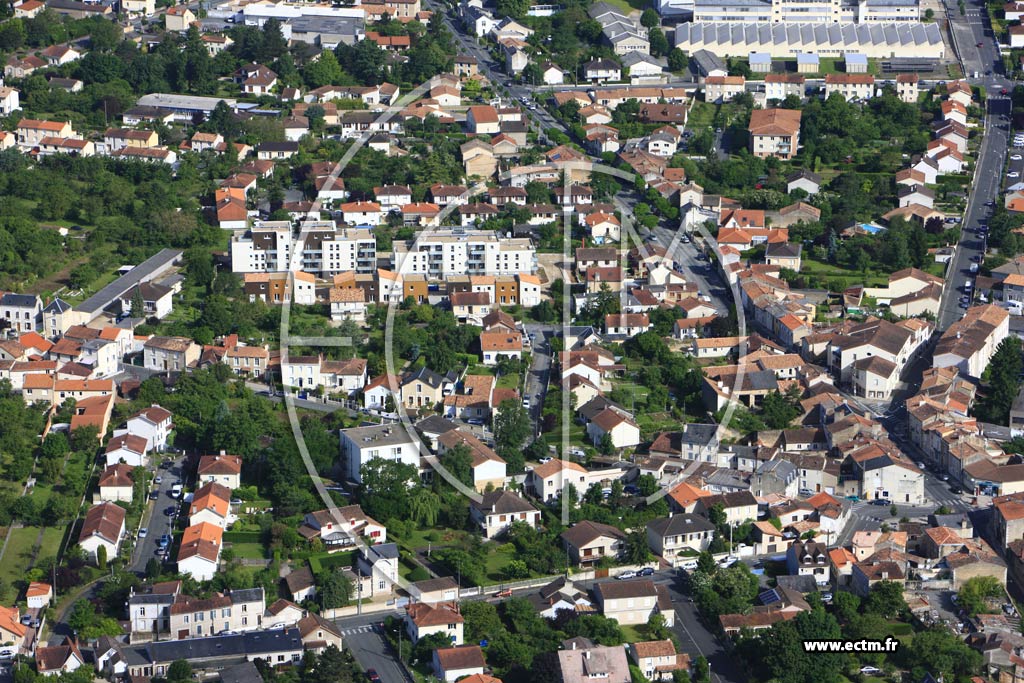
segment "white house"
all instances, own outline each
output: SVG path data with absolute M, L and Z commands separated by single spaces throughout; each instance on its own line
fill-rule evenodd
M 127 420 L 127 433 L 145 438 L 148 450 L 163 451 L 167 445 L 168 438 L 173 428 L 173 416 L 169 411 L 155 404 L 134 415 Z
M 219 562 L 222 547 L 223 531 L 221 527 L 205 522 L 185 528 L 177 558 L 178 573 L 190 575 L 198 581 L 206 581 L 212 579 L 216 573 Z
M 79 537 L 79 545 L 90 559 L 96 561 L 99 548 L 104 548 L 107 559 L 111 560 L 117 557 L 120 546 L 125 534 L 126 509 L 112 502 L 103 502 L 91 507 L 86 514 Z
M 350 480 L 361 483 L 361 468 L 375 458 L 397 461 L 411 465 L 419 470 L 422 444 L 415 435 L 411 436 L 401 425 L 376 425 L 340 430 L 340 446 L 346 474 Z

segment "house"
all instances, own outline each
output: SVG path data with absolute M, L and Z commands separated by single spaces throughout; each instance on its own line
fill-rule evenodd
M 358 483 L 362 482 L 361 472 L 363 467 L 375 458 L 396 461 L 415 466 L 419 471 L 421 444 L 419 439 L 411 437 L 405 429 L 385 424 L 345 429 L 340 432 L 341 453 L 346 474 L 351 480 Z
M 605 317 L 605 332 L 609 335 L 632 337 L 647 331 L 651 328 L 650 320 L 647 314 L 641 313 L 619 313 L 617 314 L 610 314 Z
M 628 683 L 632 681 L 625 649 L 620 646 L 613 647 L 597 646 L 577 648 L 574 642 L 572 647 L 557 652 L 562 683 Z
M 750 122 L 748 127 L 751 153 L 760 158 L 773 157 L 784 159 L 792 159 L 798 151 L 801 116 L 800 110 L 775 109 L 756 109 L 751 112 Z
M 163 451 L 167 446 L 169 437 L 173 429 L 173 417 L 170 412 L 158 405 L 154 404 L 129 417 L 126 424 L 128 434 L 145 438 L 147 450 Z
M 145 467 L 148 451 L 146 438 L 126 433 L 109 439 L 105 452 L 106 463 L 108 467 L 122 462 L 132 467 Z
M 201 347 L 189 338 L 178 337 L 152 336 L 143 345 L 143 353 L 144 367 L 149 370 L 161 372 L 181 372 L 194 365 L 199 359 Z
M 253 631 L 262 628 L 265 609 L 265 596 L 263 587 L 231 590 L 227 594 L 215 593 L 206 598 L 198 599 L 188 595 L 176 594 L 169 606 L 167 613 L 169 634 L 174 638 L 182 640 L 235 632 Z
M 20 103 L 19 99 L 20 95 L 19 91 L 13 88 L 7 87 L 0 87 L 0 115 L 8 116 L 20 108 Z
M 30 294 L 19 294 L 7 292 L 0 295 L 0 320 L 7 322 L 9 328 L 17 332 L 32 332 L 36 331 L 41 321 L 43 308 L 42 301 L 38 295 Z
M 770 265 L 788 269 L 799 272 L 801 267 L 801 262 L 802 244 L 786 242 L 768 243 L 765 250 L 765 262 Z
M 953 323 L 942 335 L 934 349 L 934 367 L 956 367 L 964 375 L 975 378 L 980 378 L 999 345 L 1008 335 L 1008 325 L 1009 313 L 1004 309 L 990 304 L 969 308 L 961 319 Z
M 177 5 L 169 8 L 165 14 L 165 27 L 167 31 L 178 32 L 186 32 L 197 18 L 193 11 L 184 5 Z
M 621 80 L 621 67 L 617 62 L 611 59 L 606 58 L 602 59 L 595 59 L 583 65 L 583 71 L 584 79 L 595 83 Z
M 453 646 L 457 646 L 463 644 L 464 617 L 459 613 L 457 603 L 448 602 L 434 603 L 417 602 L 406 605 L 404 619 L 406 631 L 414 643 L 418 642 L 421 638 L 442 632 L 448 636 Z
M 466 114 L 466 121 L 467 131 L 473 135 L 496 135 L 501 132 L 497 110 L 493 106 L 487 105 L 475 105 L 468 108 Z
M 596 446 L 600 446 L 607 436 L 613 448 L 620 449 L 634 447 L 641 443 L 641 436 L 639 427 L 631 415 L 626 411 L 609 406 L 595 415 L 587 424 L 587 434 L 592 443 Z
M 302 602 L 314 598 L 316 594 L 316 582 L 312 572 L 307 563 L 299 568 L 293 570 L 285 576 L 285 583 L 289 593 L 295 601 Z
M 177 559 L 178 573 L 189 575 L 198 581 L 207 581 L 213 578 L 217 571 L 222 547 L 223 535 L 223 528 L 207 522 L 200 523 L 186 528 L 182 537 Z
M 98 483 L 99 492 L 98 501 L 104 501 L 115 502 L 120 501 L 131 502 L 133 497 L 134 481 L 131 475 L 134 468 L 121 462 L 105 468 L 101 474 Z
M 460 150 L 466 175 L 470 177 L 476 177 L 485 178 L 494 175 L 497 168 L 497 162 L 493 147 L 490 143 L 478 138 L 474 138 L 460 146 Z
M 748 490 L 727 492 L 699 498 L 695 507 L 695 512 L 706 515 L 714 506 L 721 505 L 726 517 L 727 523 L 734 526 L 747 521 L 752 521 L 758 519 L 758 503 L 754 495 Z
M 242 460 L 240 456 L 228 455 L 223 451 L 216 455 L 205 455 L 200 458 L 197 470 L 197 480 L 200 485 L 213 482 L 220 484 L 230 490 L 238 489 L 241 484 L 241 476 Z
M 704 94 L 706 102 L 718 104 L 731 101 L 737 96 L 745 92 L 745 86 L 746 82 L 744 76 L 708 76 L 704 82 Z
M 43 609 L 48 607 L 54 596 L 53 588 L 50 584 L 37 581 L 31 581 L 26 590 L 26 604 L 29 609 Z
M 596 584 L 594 592 L 597 603 L 601 612 L 606 618 L 614 620 L 621 625 L 647 624 L 653 614 L 660 614 L 664 617 L 666 626 L 673 627 L 675 620 L 675 611 L 667 587 L 663 585 L 656 585 L 651 579 L 633 579 L 635 580 L 601 582 Z
M 672 681 L 676 671 L 690 672 L 690 656 L 684 653 L 677 653 L 675 643 L 670 639 L 656 641 L 646 641 L 636 642 L 629 645 L 630 655 L 646 679 L 653 682 L 667 682 Z
M 802 74 L 780 73 L 767 73 L 764 78 L 765 96 L 767 102 L 771 103 L 773 100 L 779 102 L 791 95 L 803 99 L 806 79 Z
M 620 559 L 625 550 L 625 534 L 615 527 L 595 522 L 585 520 L 575 524 L 559 535 L 573 563 L 579 565 L 598 562 L 605 557 Z
M 471 501 L 470 506 L 470 516 L 472 521 L 479 526 L 485 538 L 489 539 L 503 534 L 512 523 L 523 523 L 535 529 L 540 524 L 541 514 L 536 508 L 514 492 L 502 490 L 496 490 L 485 493 L 480 501 Z
M 37 672 L 44 676 L 57 676 L 75 671 L 85 665 L 86 661 L 79 649 L 77 641 L 66 637 L 61 645 L 37 647 L 35 651 L 35 662 Z
M 565 81 L 565 73 L 560 67 L 549 61 L 545 61 L 540 67 L 543 83 L 546 85 L 562 85 Z
M 935 191 L 922 185 L 903 185 L 898 188 L 897 195 L 900 207 L 906 207 L 912 204 L 916 204 L 924 206 L 928 208 L 933 208 L 935 197 Z
M 101 547 L 108 561 L 117 558 L 121 543 L 125 534 L 126 509 L 112 502 L 103 502 L 91 507 L 86 513 L 79 537 L 79 545 L 88 557 L 94 561 L 98 560 Z
M 527 473 L 525 489 L 544 502 L 549 502 L 559 497 L 566 486 L 573 485 L 578 492 L 585 491 L 588 471 L 574 462 L 564 461 L 555 458 Z
M 506 462 L 492 450 L 471 433 L 457 429 L 453 429 L 439 435 L 437 441 L 439 455 L 443 455 L 450 450 L 456 448 L 463 448 L 468 449 L 471 459 L 470 465 L 474 489 L 481 493 L 490 488 L 502 488 L 506 482 Z M 484 399 L 489 400 L 485 395 Z
M 67 45 L 53 45 L 46 48 L 39 53 L 47 62 L 51 66 L 61 66 L 76 61 L 82 57 L 82 53 Z
M 804 191 L 807 196 L 812 196 L 818 193 L 822 184 L 822 180 L 819 175 L 805 169 L 802 169 L 786 177 L 787 187 L 787 193 L 791 193 L 795 190 L 799 189 Z
M 433 651 L 433 670 L 442 681 L 453 682 L 466 676 L 483 675 L 485 666 L 483 651 L 479 645 L 462 645 L 449 648 L 439 648 Z
M 874 76 L 870 74 L 846 73 L 828 73 L 825 79 L 825 95 L 826 99 L 834 94 L 838 94 L 848 101 L 861 100 L 867 100 L 874 96 Z
M 902 73 L 897 75 L 896 80 L 896 95 L 902 102 L 915 105 L 919 97 L 919 77 L 917 73 Z
M 299 528 L 299 534 L 308 540 L 318 537 L 328 549 L 346 548 L 355 545 L 355 537 L 362 537 L 367 544 L 376 544 L 385 543 L 387 539 L 387 528 L 364 513 L 359 504 L 328 510 L 323 510 L 306 514 Z
M 210 482 L 205 484 L 196 491 L 189 506 L 189 525 L 193 526 L 203 523 L 209 523 L 224 529 L 228 526 L 231 521 L 229 513 L 230 509 L 231 490 L 217 482 Z
M 705 518 L 697 515 L 683 514 L 678 515 L 670 513 L 669 517 L 656 519 L 648 523 L 646 529 L 648 543 L 652 551 L 674 567 L 680 558 L 693 556 L 697 553 L 707 550 L 714 536 L 715 526 Z
M 823 544 L 813 541 L 796 541 L 787 549 L 787 568 L 790 575 L 807 576 L 812 576 L 817 584 L 822 585 L 830 583 L 830 567 L 827 547 Z

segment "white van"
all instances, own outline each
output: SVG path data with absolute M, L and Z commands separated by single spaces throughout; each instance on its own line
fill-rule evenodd
M 182 484 L 175 484 L 170 491 L 170 495 L 174 498 L 180 498 L 183 490 Z

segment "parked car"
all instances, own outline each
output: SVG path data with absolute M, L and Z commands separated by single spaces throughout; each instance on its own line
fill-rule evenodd
M 624 580 L 632 579 L 637 577 L 637 573 L 632 570 L 628 570 L 616 575 L 615 579 Z
M 512 589 L 505 589 L 499 591 L 495 593 L 494 598 L 507 598 L 512 596 Z
M 891 501 L 889 499 L 881 498 L 877 498 L 871 501 L 871 505 L 880 506 L 886 506 L 891 505 Z
M 146 538 L 148 534 L 148 528 L 144 527 L 140 528 L 138 534 L 138 538 L 143 539 L 141 538 Z
M 738 562 L 739 558 L 730 555 L 719 560 L 718 565 L 723 568 L 727 568 L 733 565 Z
M 653 568 L 647 567 L 640 570 L 637 575 L 642 577 L 651 576 L 655 573 Z
M 877 667 L 867 665 L 860 668 L 860 673 L 864 675 L 875 675 L 881 673 L 881 669 Z
M 686 571 L 695 571 L 698 567 L 698 560 L 694 559 L 689 559 L 682 562 L 679 566 L 682 569 Z

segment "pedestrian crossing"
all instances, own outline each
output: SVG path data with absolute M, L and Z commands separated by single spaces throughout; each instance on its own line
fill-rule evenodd
M 342 636 L 346 636 L 363 633 L 372 632 L 375 628 L 371 625 L 363 625 L 340 630 Z

